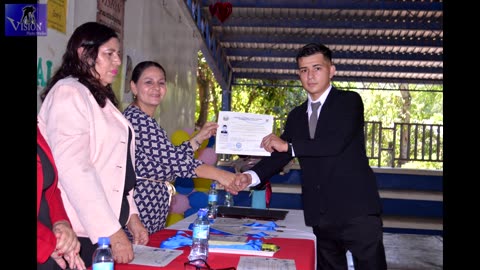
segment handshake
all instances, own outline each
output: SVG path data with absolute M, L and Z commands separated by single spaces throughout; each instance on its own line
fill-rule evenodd
M 252 182 L 252 177 L 250 174 L 244 173 L 235 173 L 228 172 L 229 176 L 227 181 L 224 182 L 226 183 L 221 183 L 226 191 L 236 195 L 241 191 L 247 188 Z

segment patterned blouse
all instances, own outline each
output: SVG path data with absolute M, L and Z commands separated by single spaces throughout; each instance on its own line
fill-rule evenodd
M 135 170 L 138 177 L 151 178 L 149 179 L 174 181 L 176 177 L 189 178 L 196 178 L 195 169 L 204 162 L 194 159 L 194 152 L 188 140 L 177 146 L 173 145 L 169 139 L 165 130 L 157 123 L 155 119 L 149 116 L 134 105 L 129 105 L 123 113 L 126 118 L 133 125 L 135 133 L 136 149 L 135 154 L 136 166 Z

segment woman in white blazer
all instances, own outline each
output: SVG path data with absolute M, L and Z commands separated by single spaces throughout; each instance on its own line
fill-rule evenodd
M 148 233 L 138 217 L 138 210 L 133 199 L 133 189 L 136 179 L 134 169 L 135 146 L 133 128 L 116 107 L 118 103 L 111 86 L 121 64 L 120 43 L 117 34 L 113 29 L 95 22 L 89 22 L 77 27 L 68 42 L 61 66 L 52 78 L 42 94 L 43 102 L 38 115 L 39 127 L 50 146 L 58 169 L 59 183 L 64 204 L 74 230 L 78 236 L 81 243 L 80 255 L 88 268 L 91 264 L 93 252 L 99 237 L 105 236 L 110 237 L 114 259 L 118 263 L 127 263 L 134 259 L 133 246 L 122 228 L 126 225 L 132 233 L 134 243 L 145 245 L 148 241 Z

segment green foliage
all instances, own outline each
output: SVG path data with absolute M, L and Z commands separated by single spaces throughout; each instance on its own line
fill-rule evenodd
M 404 102 L 400 93 L 398 84 L 389 84 L 389 89 L 379 90 L 356 90 L 362 97 L 364 104 L 365 121 L 378 121 L 382 122 L 384 126 L 391 126 L 396 122 L 403 122 L 402 113 L 402 107 Z M 416 85 L 414 86 L 409 85 L 407 89 L 415 89 L 408 92 L 411 96 L 411 105 L 409 109 L 410 117 L 410 122 L 415 123 L 443 124 L 443 91 L 443 87 L 439 86 Z M 339 84 L 337 87 L 342 88 L 352 88 L 352 85 Z M 362 88 L 361 83 L 357 83 L 354 87 Z M 371 87 L 378 88 L 375 84 L 370 84 Z
M 297 87 L 295 81 L 286 82 L 281 86 L 274 86 L 279 85 L 283 82 L 269 80 L 263 81 L 242 79 L 238 81 L 236 86 L 232 87 L 232 110 L 242 112 L 269 114 L 273 115 L 277 118 L 285 118 L 290 110 L 294 107 L 298 105 L 299 100 L 306 100 L 306 93 Z

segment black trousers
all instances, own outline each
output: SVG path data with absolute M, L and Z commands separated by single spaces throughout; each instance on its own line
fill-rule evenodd
M 98 246 L 98 244 L 92 244 L 92 243 L 88 237 L 78 237 L 78 239 L 81 245 L 81 249 L 79 254 L 83 261 L 84 261 L 85 265 L 88 269 L 92 264 L 93 257 L 92 257 L 94 252 Z
M 322 218 L 319 225 L 312 226 L 314 234 L 316 235 L 317 249 L 317 270 L 348 270 L 346 254 L 347 250 L 351 252 L 353 259 L 355 270 L 386 270 L 387 268 L 385 253 L 383 242 L 383 226 L 381 218 L 375 215 L 368 215 L 353 218 L 345 221 L 335 221 L 326 217 Z
M 37 270 L 61 270 L 60 266 L 50 257 L 49 258 L 44 264 L 37 263 Z M 68 261 L 67 263 L 67 268 L 68 266 Z

